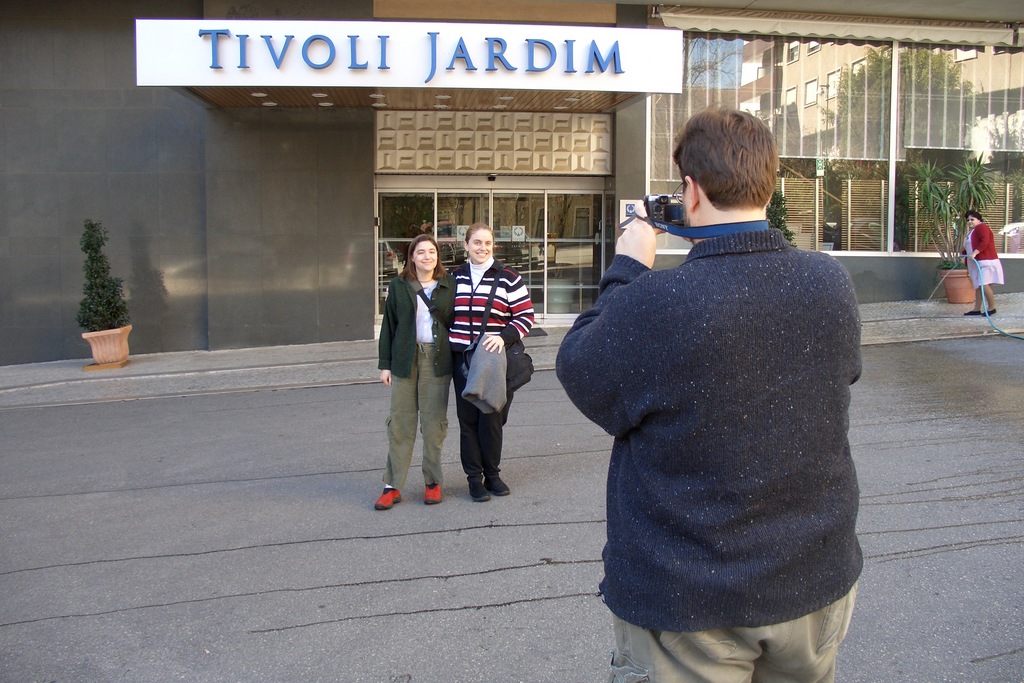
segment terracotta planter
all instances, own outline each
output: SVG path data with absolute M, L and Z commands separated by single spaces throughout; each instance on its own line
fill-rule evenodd
M 90 344 L 93 358 L 97 363 L 84 367 L 85 370 L 120 368 L 128 363 L 129 348 L 128 343 L 128 336 L 132 329 L 132 324 L 123 327 L 109 330 L 82 333 L 82 337 Z
M 974 288 L 966 269 L 959 269 L 955 270 L 940 271 L 946 295 L 947 301 L 952 304 L 970 304 L 974 302 L 975 298 Z

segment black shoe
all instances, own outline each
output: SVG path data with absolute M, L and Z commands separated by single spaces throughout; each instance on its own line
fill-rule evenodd
M 972 310 L 965 313 L 964 312 L 964 316 L 979 316 L 983 313 L 979 310 Z
M 478 480 L 469 480 L 469 492 L 474 502 L 485 502 L 490 500 L 491 498 L 482 482 Z
M 995 315 L 997 311 L 995 310 L 997 309 L 991 309 L 987 311 L 987 315 L 990 316 Z
M 485 478 L 484 484 L 486 489 L 497 496 L 505 496 L 510 494 L 510 488 L 503 482 L 499 476 L 495 475 L 495 476 Z

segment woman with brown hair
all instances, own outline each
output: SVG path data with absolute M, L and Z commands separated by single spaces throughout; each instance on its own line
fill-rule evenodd
M 441 463 L 442 447 L 447 431 L 447 413 L 452 370 L 452 359 L 447 332 L 453 321 L 454 282 L 439 260 L 437 243 L 431 235 L 420 234 L 410 242 L 404 269 L 389 285 L 379 342 L 379 366 L 381 382 L 391 388 L 390 411 L 387 421 L 389 448 L 383 480 L 386 487 L 374 506 L 378 510 L 386 510 L 402 500 L 400 489 L 404 486 L 411 461 L 418 417 L 423 440 L 422 470 L 425 484 L 424 504 L 441 503 L 442 468 Z

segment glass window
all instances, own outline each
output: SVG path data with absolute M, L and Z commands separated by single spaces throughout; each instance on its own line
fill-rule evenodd
M 379 193 L 379 230 L 377 254 L 377 273 L 379 305 L 383 305 L 389 282 L 400 273 L 404 267 L 408 245 L 415 236 L 423 232 L 433 233 L 434 213 L 434 193 Z
M 440 249 L 442 262 L 449 270 L 466 261 L 464 244 L 467 228 L 478 221 L 490 224 L 488 210 L 488 195 L 484 193 L 437 193 L 437 229 L 435 235 Z M 496 252 L 495 257 L 500 258 Z
M 531 297 L 537 297 L 532 288 L 542 286 L 543 275 L 537 271 L 536 264 L 541 263 L 544 244 L 544 194 L 539 193 L 495 193 L 493 198 L 495 246 L 495 257 L 502 262 L 515 268 L 520 272 L 531 291 Z
M 579 313 L 592 305 L 596 297 L 597 285 L 600 278 L 601 248 L 599 239 L 602 216 L 602 198 L 600 194 L 548 193 L 547 238 L 545 253 L 547 272 L 547 295 L 544 305 L 544 312 L 548 314 L 567 313 Z
M 799 59 L 800 42 L 795 40 L 788 43 L 787 47 L 786 58 L 787 63 L 793 63 Z
M 978 48 L 968 48 L 966 49 L 957 49 L 955 52 L 955 61 L 959 62 L 978 58 Z
M 780 154 L 780 187 L 786 195 L 790 226 L 799 247 L 869 251 L 888 250 L 890 238 L 896 250 L 931 251 L 926 221 L 916 219 L 912 170 L 914 164 L 929 160 L 950 171 L 970 156 L 982 158 L 994 182 L 994 202 L 980 210 L 996 234 L 1001 253 L 1021 253 L 1020 236 L 1000 232 L 1003 225 L 1024 220 L 1024 47 L 900 45 L 898 49 L 899 89 L 897 102 L 892 102 L 894 59 L 892 43 L 687 33 L 684 42 L 684 94 L 653 96 L 651 191 L 669 193 L 679 182 L 670 154 L 676 133 L 692 113 L 715 103 L 738 108 L 765 120 L 774 133 Z M 896 159 L 890 159 L 890 135 L 893 106 L 896 110 Z M 660 250 L 687 248 L 684 240 L 658 238 Z M 896 179 L 891 210 L 888 184 L 893 164 Z M 798 60 L 801 44 L 806 45 L 806 59 Z
M 603 233 L 605 202 L 612 200 L 600 192 L 577 191 L 557 192 L 540 190 L 493 192 L 476 190 L 461 192 L 378 192 L 378 315 L 382 312 L 389 282 L 403 269 L 409 242 L 419 233 L 433 234 L 439 243 L 441 261 L 450 270 L 467 261 L 464 246 L 466 230 L 471 223 L 482 222 L 491 225 L 495 236 L 494 255 L 496 259 L 517 269 L 525 281 L 537 312 L 551 314 L 578 313 L 593 305 L 607 254 Z M 493 223 L 488 217 L 493 210 Z
M 827 99 L 831 100 L 836 98 L 838 93 L 840 79 L 842 72 L 840 69 L 829 72 L 827 79 Z
M 817 79 L 811 79 L 805 83 L 804 90 L 804 107 L 815 105 L 817 101 L 818 91 L 818 83 Z
M 875 251 L 887 249 L 890 96 L 891 88 L 891 45 L 856 41 L 800 40 L 720 34 L 687 34 L 684 43 L 686 70 L 683 95 L 655 96 L 653 113 L 651 187 L 653 192 L 671 192 L 679 181 L 670 157 L 672 141 L 691 113 L 715 103 L 745 110 L 766 122 L 774 133 L 780 155 L 780 183 L 784 179 L 790 227 L 799 246 L 812 249 L 850 249 Z M 659 249 L 686 249 L 688 242 L 659 237 Z M 808 59 L 794 60 L 801 44 L 816 47 L 806 51 Z
M 934 251 L 928 217 L 918 212 L 914 165 L 929 161 L 943 168 L 947 178 L 969 158 L 982 158 L 994 187 L 993 201 L 978 209 L 996 234 L 997 250 L 1003 253 L 1021 253 L 1020 235 L 1001 231 L 1006 224 L 1022 221 L 1022 190 L 1024 186 L 1024 50 L 1017 48 L 963 50 L 955 47 L 903 45 L 899 52 L 898 151 L 895 232 L 896 248 L 911 251 Z

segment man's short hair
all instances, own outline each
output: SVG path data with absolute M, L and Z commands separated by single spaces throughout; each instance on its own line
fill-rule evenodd
M 676 140 L 673 156 L 682 176 L 690 176 L 698 183 L 714 206 L 719 209 L 762 208 L 768 204 L 774 191 L 778 165 L 778 157 L 774 136 L 764 123 L 748 113 L 723 107 L 710 107 L 699 112 L 689 119 Z

